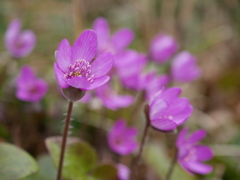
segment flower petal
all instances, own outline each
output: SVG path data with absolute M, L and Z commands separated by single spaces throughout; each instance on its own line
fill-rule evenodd
M 59 67 L 62 71 L 66 73 L 69 72 L 69 64 L 72 64 L 75 63 L 71 61 L 71 47 L 68 40 L 67 39 L 63 39 L 60 43 L 58 47 L 58 49 L 56 55 L 57 62 Z
M 119 180 L 129 180 L 130 174 L 130 169 L 126 166 L 122 164 L 118 164 L 117 166 L 118 172 L 118 176 Z
M 18 36 L 21 30 L 21 23 L 19 19 L 14 19 L 16 20 L 11 21 L 5 34 L 5 44 L 8 50 L 12 51 L 12 50 L 14 47 L 14 43 Z
M 161 116 L 167 111 L 168 107 L 168 105 L 165 100 L 161 99 L 157 99 L 157 100 L 153 102 L 154 103 L 150 105 L 150 118 L 153 119 L 157 119 L 161 117 L 159 116 Z
M 109 81 L 110 77 L 108 76 L 104 76 L 102 77 L 97 79 L 93 79 L 95 80 L 91 83 L 89 85 L 86 89 L 85 87 L 85 90 L 92 90 L 101 86 L 105 84 Z
M 91 62 L 94 57 L 96 53 L 97 47 L 97 37 L 96 33 L 92 30 L 85 30 L 78 38 L 75 42 L 72 48 L 72 60 L 76 61 L 77 60 L 84 59 L 89 62 Z
M 18 40 L 20 44 L 21 42 L 22 46 L 22 47 L 17 49 L 18 55 L 19 57 L 23 57 L 27 55 L 32 51 L 35 46 L 36 42 L 36 37 L 33 31 L 31 30 L 27 30 L 23 31 L 19 36 L 19 39 Z
M 96 33 L 97 34 L 98 42 L 99 46 L 100 46 L 106 42 L 108 40 L 109 36 L 109 26 L 108 22 L 105 18 L 101 17 L 100 17 L 96 19 L 93 24 L 93 29 Z
M 195 131 L 191 134 L 187 140 L 188 143 L 193 144 L 194 144 L 202 140 L 206 135 L 206 131 L 202 130 L 198 130 L 196 131 Z
M 179 97 L 177 96 L 179 96 L 181 92 L 181 88 L 177 87 L 174 87 L 166 89 L 162 92 L 162 95 L 161 95 L 164 100 L 166 100 L 167 103 L 169 103 L 177 98 Z
M 178 147 L 180 147 L 185 143 L 188 130 L 187 128 L 183 128 L 180 132 L 177 138 L 176 145 Z
M 101 55 L 91 64 L 91 70 L 93 75 L 94 73 L 94 78 L 98 78 L 103 76 L 105 75 L 109 72 L 113 65 L 113 57 L 112 53 L 108 52 L 109 53 L 105 53 Z
M 159 130 L 164 131 L 169 131 L 175 129 L 177 126 L 178 125 L 174 122 L 168 119 L 154 119 L 156 120 L 151 120 L 151 126 Z
M 54 63 L 54 70 L 55 76 L 57 80 L 59 85 L 63 88 L 67 88 L 70 86 L 66 83 L 66 79 L 64 78 L 64 74 L 59 67 L 57 63 Z
M 90 83 L 86 78 L 76 76 L 74 77 L 73 77 L 66 81 L 66 82 L 68 85 L 82 90 L 85 91 L 87 90 L 88 87 L 89 89 Z
M 132 41 L 134 37 L 134 33 L 129 29 L 124 28 L 122 29 L 121 29 L 114 34 L 113 33 L 112 40 L 111 38 L 112 43 L 117 50 L 118 48 L 118 51 L 120 51 L 126 48 Z
M 199 146 L 195 146 L 194 149 L 195 149 L 198 160 L 202 161 L 206 161 L 212 159 L 213 155 L 213 153 L 211 149 L 207 146 L 201 145 L 197 145 Z
M 185 162 L 185 167 L 188 169 L 192 172 L 200 174 L 207 174 L 211 172 L 213 168 L 212 167 L 212 166 L 198 162 L 187 162 L 186 164 Z

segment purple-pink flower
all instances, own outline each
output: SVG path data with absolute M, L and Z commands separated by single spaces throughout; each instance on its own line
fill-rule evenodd
M 137 141 L 136 140 L 137 134 L 137 130 L 134 128 L 130 128 L 126 127 L 126 124 L 124 120 L 118 120 L 113 126 L 110 130 L 108 134 L 108 143 L 112 151 L 121 155 L 127 155 L 133 152 L 137 149 L 138 145 Z
M 203 130 L 198 130 L 192 133 L 191 135 L 187 136 L 188 130 L 187 128 L 183 128 L 181 132 L 179 134 L 177 140 L 176 145 L 178 149 L 178 161 L 183 168 L 188 172 L 191 174 L 193 173 L 202 174 L 207 174 L 211 172 L 212 170 L 212 166 L 203 163 L 203 161 L 206 161 L 212 159 L 213 155 L 213 154 L 212 150 L 208 147 L 203 145 L 198 145 L 197 143 L 203 139 L 206 135 L 206 132 Z
M 156 72 L 152 72 L 148 73 L 145 79 L 145 82 L 146 86 L 145 84 L 146 95 L 146 99 L 149 100 L 158 92 L 162 90 L 168 85 L 170 80 L 168 76 L 168 75 L 165 74 L 157 75 Z
M 5 45 L 7 49 L 13 57 L 20 58 L 27 56 L 33 49 L 35 47 L 36 41 L 36 37 L 32 30 L 25 30 L 21 32 L 21 24 L 20 20 L 16 19 L 9 24 L 9 25 L 7 30 L 5 34 Z
M 164 131 L 169 131 L 173 130 L 178 126 L 184 123 L 189 117 L 192 113 L 193 109 L 189 102 L 187 98 L 179 97 L 181 98 L 178 97 L 181 92 L 181 89 L 177 87 L 173 87 L 165 90 L 163 90 L 158 93 L 151 99 L 150 104 L 150 120 L 151 126 L 159 130 Z
M 152 59 L 156 62 L 160 63 L 164 63 L 175 53 L 176 53 L 179 47 L 178 48 L 178 43 L 176 42 L 174 38 L 168 35 L 164 35 L 160 33 L 156 35 L 151 42 L 150 47 L 150 54 Z
M 124 108 L 129 106 L 133 103 L 134 99 L 132 96 L 128 95 L 117 95 L 114 90 L 110 87 L 109 83 L 106 83 L 106 84 L 96 89 L 96 94 L 97 96 L 105 107 L 112 110 L 116 110 L 120 108 Z
M 108 52 L 112 52 L 114 55 L 124 50 L 132 41 L 134 37 L 134 33 L 129 29 L 125 28 L 121 29 L 116 32 L 111 36 L 110 35 L 110 30 L 108 22 L 105 18 L 100 17 L 96 19 L 93 24 L 93 29 L 96 33 L 98 37 L 98 54 L 100 54 L 110 51 Z
M 129 180 L 130 174 L 130 169 L 126 166 L 122 164 L 118 164 L 117 166 L 118 172 L 118 176 L 119 180 Z
M 173 59 L 171 70 L 171 73 L 173 80 L 180 82 L 190 82 L 195 80 L 199 78 L 201 74 L 201 71 L 197 65 L 196 60 L 196 59 L 192 54 L 187 51 L 184 51 L 180 53 Z
M 90 30 L 85 30 L 78 38 L 75 42 L 73 46 L 71 47 L 67 39 L 62 40 L 58 48 L 56 55 L 57 63 L 54 63 L 54 70 L 56 78 L 59 84 L 63 88 L 67 88 L 71 86 L 72 87 L 86 91 L 94 89 L 103 85 L 109 81 L 110 77 L 106 75 L 109 72 L 113 65 L 113 57 L 112 53 L 108 52 L 100 55 L 93 61 L 93 59 L 95 56 L 97 48 L 97 37 L 94 31 Z
M 17 98 L 23 101 L 32 102 L 37 102 L 41 100 L 45 95 L 48 87 L 46 82 L 43 80 L 39 78 L 37 78 L 31 68 L 27 66 L 25 66 L 21 68 L 21 72 L 17 79 L 17 90 L 16 94 Z

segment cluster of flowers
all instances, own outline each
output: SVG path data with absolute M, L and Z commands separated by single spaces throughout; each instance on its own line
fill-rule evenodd
M 113 89 L 112 81 L 110 77 L 116 76 L 123 86 L 134 91 L 144 91 L 146 101 L 149 105 L 149 114 L 151 126 L 159 131 L 166 132 L 174 130 L 180 125 L 186 122 L 193 112 L 193 108 L 187 98 L 179 97 L 181 89 L 177 87 L 168 88 L 167 86 L 172 82 L 190 82 L 195 80 L 199 77 L 201 73 L 196 63 L 195 57 L 190 53 L 186 51 L 180 52 L 174 56 L 177 53 L 179 46 L 172 36 L 159 34 L 154 37 L 150 44 L 150 49 L 148 55 L 127 48 L 134 38 L 134 33 L 130 30 L 125 28 L 118 31 L 111 36 L 109 26 L 107 20 L 103 18 L 97 18 L 93 25 L 93 30 L 87 30 L 82 33 L 71 47 L 67 39 L 62 40 L 56 52 L 56 63 L 54 63 L 54 72 L 59 85 L 63 89 L 79 89 L 83 92 L 93 90 L 90 95 L 89 91 L 82 100 L 88 102 L 94 93 L 105 107 L 114 110 L 121 108 L 130 106 L 134 101 L 133 97 L 129 95 L 118 95 Z M 213 154 L 209 147 L 196 144 L 207 134 L 202 130 L 195 131 L 191 136 L 187 137 L 187 129 L 183 128 L 178 137 L 176 144 L 178 151 L 178 161 L 182 167 L 191 173 L 205 174 L 211 172 L 212 167 L 201 162 L 212 158 Z M 111 149 L 115 152 L 121 155 L 126 155 L 132 153 L 138 148 L 138 144 L 136 140 L 137 134 L 137 130 L 126 126 L 125 120 L 122 119 L 117 121 L 108 133 L 108 142 Z M 19 99 L 32 102 L 40 101 L 46 93 L 47 89 L 47 85 L 45 81 L 37 78 L 30 67 L 24 66 L 18 78 L 17 85 L 18 89 L 16 94 Z M 7 48 L 12 55 L 17 58 L 23 57 L 30 53 L 35 45 L 35 36 L 31 30 L 20 32 L 20 21 L 14 20 L 9 26 L 5 38 Z M 153 63 L 160 64 L 169 63 L 170 67 L 169 73 L 160 75 L 155 71 L 146 71 L 148 60 L 152 60 Z M 123 180 L 128 179 L 130 172 L 126 166 L 119 164 L 119 178 Z M 71 102 L 76 100 L 69 99 Z

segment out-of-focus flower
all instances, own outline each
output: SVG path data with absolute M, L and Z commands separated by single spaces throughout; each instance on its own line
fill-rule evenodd
M 178 44 L 173 37 L 169 36 L 170 35 L 157 34 L 153 39 L 151 42 L 150 47 L 150 52 L 151 58 L 155 61 L 159 63 L 165 63 L 173 54 L 177 52 L 178 48 Z
M 171 73 L 173 80 L 180 82 L 190 82 L 195 80 L 199 78 L 201 74 L 201 70 L 199 68 L 196 63 L 196 58 L 190 53 L 186 51 L 182 51 L 184 52 L 179 53 L 174 59 L 172 63 L 171 72 Z
M 206 161 L 212 159 L 213 155 L 213 154 L 212 150 L 208 147 L 203 145 L 197 145 L 197 143 L 203 139 L 206 135 L 206 132 L 203 130 L 198 130 L 192 133 L 191 135 L 187 136 L 188 129 L 184 128 L 179 134 L 177 140 L 176 145 L 178 149 L 178 161 L 180 164 L 185 170 L 191 174 L 194 173 L 203 174 L 207 174 L 211 172 L 212 170 L 212 166 L 203 163 L 203 161 Z
M 86 92 L 86 93 L 83 98 L 82 98 L 77 102 L 86 103 L 90 102 L 92 98 L 92 94 L 90 92 Z
M 110 37 L 110 31 L 108 21 L 104 18 L 100 17 L 96 19 L 93 24 L 93 31 L 94 29 L 98 37 L 98 51 L 97 51 L 99 55 L 108 51 L 113 53 L 114 55 L 124 50 L 132 41 L 134 37 L 134 33 L 129 29 L 125 28 L 121 29 L 116 32 Z
M 25 67 L 22 67 L 20 75 L 18 76 L 17 83 L 17 90 L 16 94 L 17 98 L 23 101 L 32 102 L 37 102 L 41 100 L 45 95 L 48 87 L 46 82 L 43 80 L 39 78 L 37 78 L 31 68 L 27 66 L 23 66 Z
M 90 30 L 86 30 L 80 35 L 72 47 L 70 45 L 67 39 L 62 40 L 58 48 L 56 56 L 57 62 L 58 63 L 54 63 L 54 69 L 55 75 L 59 85 L 63 88 L 67 88 L 72 87 L 86 91 L 94 89 L 103 85 L 109 81 L 110 77 L 106 75 L 113 66 L 113 57 L 112 53 L 108 52 L 101 55 L 95 60 L 91 63 L 96 53 L 97 45 L 97 37 L 94 31 Z
M 145 87 L 146 93 L 146 99 L 149 100 L 158 92 L 164 89 L 168 84 L 170 80 L 168 76 L 169 75 L 164 74 L 160 75 L 157 75 L 156 72 L 151 72 L 149 73 L 148 73 L 145 79 L 145 83 L 146 83 Z
M 127 50 L 115 56 L 115 60 L 114 62 L 117 73 L 123 85 L 128 88 L 134 90 L 139 90 L 143 89 L 145 85 L 144 83 L 145 79 L 145 75 L 142 74 L 142 72 L 146 64 L 147 58 L 148 57 L 144 54 L 139 53 L 133 50 Z
M 118 172 L 118 176 L 119 180 L 129 180 L 130 174 L 130 169 L 126 166 L 122 164 L 118 164 L 117 166 Z
M 125 155 L 129 154 L 133 152 L 137 149 L 138 145 L 136 141 L 137 134 L 137 130 L 134 128 L 127 128 L 124 120 L 118 120 L 113 126 L 108 134 L 108 143 L 111 149 L 112 150 L 117 153 L 121 155 Z
M 35 47 L 36 41 L 36 37 L 32 30 L 25 30 L 21 32 L 21 24 L 20 20 L 16 19 L 15 18 L 9 25 L 7 30 L 5 34 L 5 45 L 7 49 L 13 57 L 20 58 L 27 56 L 33 49 Z
M 103 105 L 109 109 L 113 110 L 117 110 L 118 108 L 122 108 L 130 106 L 133 103 L 134 99 L 132 96 L 128 95 L 118 95 L 114 92 L 113 88 L 112 90 L 110 86 L 108 83 L 96 89 L 96 94 L 101 101 Z
M 193 109 L 188 100 L 188 99 L 182 97 L 178 97 L 181 92 L 181 88 L 174 87 L 164 90 L 163 90 L 158 93 L 151 99 L 150 104 L 150 114 L 151 126 L 159 130 L 164 131 L 170 131 L 174 129 L 178 126 L 182 124 L 188 119 L 191 114 L 193 110 Z

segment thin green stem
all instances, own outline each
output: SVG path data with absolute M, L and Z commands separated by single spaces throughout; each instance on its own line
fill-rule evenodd
M 64 129 L 62 141 L 61 150 L 59 162 L 57 177 L 57 180 L 61 180 L 62 169 L 64 160 L 64 155 L 66 147 L 66 144 L 68 133 L 71 117 L 73 107 L 73 103 L 71 100 L 69 103 L 67 115 Z

